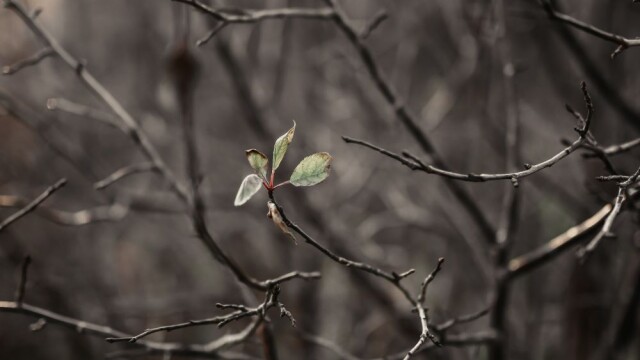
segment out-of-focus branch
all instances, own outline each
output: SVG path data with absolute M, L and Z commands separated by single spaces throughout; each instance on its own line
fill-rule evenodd
M 82 117 L 88 117 L 92 119 L 97 120 L 105 124 L 118 129 L 127 134 L 127 130 L 118 119 L 109 113 L 80 104 L 68 100 L 63 98 L 51 98 L 47 100 L 47 109 L 54 111 L 60 111 L 76 115 Z
M 220 21 L 227 23 L 253 23 L 268 19 L 293 18 L 318 19 L 329 19 L 334 15 L 334 11 L 330 8 L 293 8 L 271 9 L 258 10 L 240 9 L 227 10 L 225 9 L 215 9 L 197 0 L 171 0 L 189 5 L 200 11 L 209 15 Z
M 16 73 L 22 69 L 26 67 L 35 65 L 44 59 L 54 54 L 53 50 L 49 47 L 45 47 L 40 50 L 31 56 L 15 63 L 11 65 L 7 65 L 2 68 L 3 75 L 11 75 Z
M 327 339 L 313 335 L 304 333 L 300 335 L 302 339 L 306 341 L 322 347 L 331 351 L 340 359 L 347 360 L 402 360 L 408 350 L 394 354 L 381 357 L 369 358 L 360 358 L 350 353 L 342 347 Z M 480 345 L 494 342 L 498 339 L 495 333 L 491 331 L 480 331 L 482 332 L 455 334 L 449 335 L 441 340 L 445 346 L 461 347 L 468 346 Z M 414 354 L 418 354 L 437 347 L 434 343 L 428 343 L 417 350 Z
M 640 145 L 640 138 L 636 138 L 627 142 L 612 145 L 601 148 L 603 153 L 608 156 L 612 156 L 620 154 L 627 152 Z M 591 157 L 596 155 L 587 154 L 587 157 Z
M 593 251 L 604 237 L 609 237 L 613 236 L 611 229 L 612 229 L 613 223 L 621 211 L 623 204 L 627 198 L 627 188 L 635 183 L 640 175 L 640 166 L 634 174 L 630 175 L 626 180 L 618 184 L 618 193 L 614 201 L 613 208 L 605 220 L 601 229 L 591 241 L 583 248 L 578 251 L 578 255 L 582 261 L 585 261 L 587 256 Z
M 23 302 L 25 294 L 26 287 L 28 276 L 28 270 L 31 263 L 31 258 L 28 254 L 23 260 L 21 268 L 20 276 L 16 293 L 15 303 L 19 305 Z
M 541 3 L 550 18 L 554 19 L 594 36 L 618 45 L 618 46 L 611 55 L 612 59 L 621 53 L 629 47 L 640 46 L 640 39 L 630 39 L 617 34 L 611 33 L 604 30 L 560 12 L 554 8 L 550 0 L 542 0 Z
M 123 218 L 129 212 L 129 207 L 127 203 L 115 202 L 110 205 L 97 207 L 73 212 L 69 212 L 40 205 L 34 210 L 34 214 L 41 216 L 48 220 L 60 225 L 71 226 L 79 226 L 102 221 L 117 221 Z M 26 206 L 27 200 L 11 195 L 0 195 L 0 207 L 15 207 Z
M 416 117 L 411 113 L 397 93 L 376 62 L 370 50 L 356 30 L 349 23 L 347 16 L 334 0 L 324 0 L 335 12 L 334 21 L 357 52 L 374 83 L 386 101 L 393 109 L 397 117 L 420 146 L 424 152 L 428 154 L 435 166 L 447 170 L 444 161 L 433 145 L 431 141 L 418 125 Z M 461 185 L 447 178 L 445 184 L 470 215 L 481 231 L 486 240 L 491 244 L 495 231 L 491 223 L 475 201 Z
M 53 324 L 75 330 L 76 332 L 99 337 L 125 337 L 129 335 L 121 331 L 116 330 L 109 327 L 100 325 L 58 314 L 54 312 L 25 303 L 21 303 L 5 301 L 0 301 L 0 312 L 17 313 L 38 319 L 44 319 L 47 324 Z M 137 345 L 146 349 L 151 353 L 166 353 L 178 355 L 191 356 L 210 358 L 218 358 L 218 354 L 207 351 L 203 345 L 184 345 L 176 343 L 168 343 L 148 341 L 139 341 Z
M 121 120 L 126 132 L 141 150 L 150 162 L 154 163 L 159 171 L 179 197 L 189 204 L 190 198 L 185 188 L 178 180 L 162 159 L 156 149 L 141 129 L 139 125 L 133 117 L 129 114 L 115 97 L 87 70 L 85 65 L 70 54 L 66 49 L 61 46 L 55 38 L 51 35 L 32 17 L 21 3 L 15 0 L 4 0 L 4 6 L 15 13 L 30 29 L 44 45 L 52 49 L 56 56 L 62 60 L 71 68 L 88 88 L 108 105 L 111 109 Z
M 555 237 L 546 243 L 539 247 L 522 255 L 515 257 L 508 262 L 507 271 L 508 269 L 507 277 L 511 280 L 521 275 L 528 273 L 533 269 L 542 265 L 560 255 L 566 250 L 586 239 L 588 235 L 593 233 L 598 225 L 602 223 L 612 209 L 612 205 L 608 204 L 601 208 L 598 212 L 583 222 L 567 230 L 563 233 Z
M 29 213 L 33 211 L 44 201 L 67 183 L 67 180 L 63 178 L 56 182 L 56 183 L 49 187 L 41 194 L 36 198 L 21 209 L 15 213 L 10 216 L 0 223 L 0 232 L 13 223 Z
M 74 70 L 83 83 L 108 105 L 121 121 L 120 126 L 139 148 L 148 160 L 169 184 L 174 193 L 178 196 L 183 203 L 193 210 L 195 197 L 175 176 L 166 164 L 133 117 L 129 114 L 109 91 L 88 71 L 83 63 L 79 61 L 60 45 L 57 40 L 40 25 L 34 19 L 20 2 L 15 0 L 3 0 L 5 7 L 16 13 L 21 20 L 25 23 L 44 45 L 50 47 L 58 57 Z M 191 218 L 200 238 L 215 258 L 231 270 L 234 276 L 241 282 L 255 289 L 265 290 L 268 288 L 264 283 L 249 276 L 221 249 L 208 230 L 201 212 L 191 211 Z
M 138 173 L 157 170 L 154 163 L 149 162 L 140 163 L 129 165 L 119 169 L 104 179 L 99 181 L 94 184 L 94 188 L 98 190 L 103 189 L 124 178 L 131 175 Z

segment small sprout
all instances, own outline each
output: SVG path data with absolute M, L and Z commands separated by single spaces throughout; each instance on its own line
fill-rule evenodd
M 234 205 L 239 206 L 247 202 L 259 189 L 261 184 L 271 193 L 277 188 L 284 185 L 291 184 L 295 186 L 313 186 L 323 181 L 328 177 L 332 159 L 331 155 L 325 152 L 316 153 L 306 157 L 296 166 L 289 180 L 278 184 L 274 183 L 275 172 L 282 161 L 290 143 L 292 142 L 295 131 L 296 125 L 294 120 L 293 127 L 277 139 L 274 145 L 272 169 L 269 177 L 269 161 L 266 155 L 255 149 L 246 150 L 246 156 L 249 163 L 256 173 L 246 177 L 243 181 L 237 194 Z
M 331 155 L 325 152 L 319 152 L 306 157 L 297 165 L 292 174 L 289 181 L 293 186 L 313 186 L 323 181 L 329 176 L 330 164 L 332 159 Z
M 297 240 L 284 221 L 276 205 L 271 201 L 267 202 L 268 207 L 268 211 L 267 216 L 272 219 L 272 220 L 282 231 L 284 233 L 291 237 L 291 238 L 297 246 Z
M 250 198 L 256 194 L 262 185 L 263 181 L 260 177 L 254 174 L 246 176 L 241 184 L 235 199 L 234 204 L 236 206 L 242 205 L 247 202 Z
M 278 184 L 274 182 L 276 170 L 282 161 L 290 143 L 293 141 L 296 125 L 294 120 L 293 127 L 277 139 L 274 145 L 271 174 L 268 176 L 269 161 L 266 155 L 255 149 L 246 150 L 246 157 L 255 174 L 248 175 L 243 181 L 237 193 L 234 205 L 239 206 L 247 202 L 252 196 L 256 194 L 262 185 L 269 192 L 269 196 L 273 200 L 272 195 L 275 190 L 284 185 L 291 184 L 295 186 L 313 186 L 323 181 L 328 177 L 332 159 L 331 155 L 325 152 L 319 152 L 305 157 L 296 167 L 288 180 Z M 277 206 L 273 201 L 268 201 L 268 215 L 279 228 L 296 242 L 295 237 L 284 220 Z

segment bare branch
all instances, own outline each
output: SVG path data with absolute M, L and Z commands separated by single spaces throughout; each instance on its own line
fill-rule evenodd
M 123 219 L 130 209 L 126 203 L 115 202 L 107 206 L 99 206 L 94 208 L 71 212 L 55 209 L 42 205 L 38 206 L 34 211 L 35 214 L 55 223 L 60 225 L 71 226 L 79 226 L 102 221 L 117 221 Z M 11 195 L 0 195 L 0 207 L 20 207 L 28 205 L 28 201 L 19 197 Z
M 67 100 L 63 98 L 49 98 L 46 103 L 47 109 L 54 111 L 55 110 L 64 112 L 83 117 L 88 117 L 120 130 L 126 133 L 127 131 L 118 119 L 109 113 Z
M 554 19 L 594 36 L 618 45 L 618 46 L 611 55 L 612 59 L 628 48 L 635 46 L 640 46 L 640 39 L 629 39 L 617 34 L 611 33 L 604 30 L 560 12 L 555 9 L 549 0 L 544 0 L 540 2 L 550 18 Z
M 49 47 L 45 47 L 38 51 L 38 52 L 27 58 L 19 61 L 11 65 L 7 65 L 2 68 L 3 75 L 11 75 L 16 73 L 22 69 L 27 67 L 32 66 L 37 64 L 44 59 L 54 54 L 53 50 Z
M 361 38 L 364 39 L 368 38 L 374 30 L 382 24 L 388 17 L 388 13 L 383 10 L 379 10 L 364 28 L 361 32 L 360 35 Z
M 18 313 L 39 319 L 43 319 L 48 323 L 53 324 L 72 329 L 80 333 L 103 338 L 106 337 L 122 337 L 129 336 L 125 333 L 106 326 L 98 325 L 85 321 L 76 319 L 55 313 L 51 311 L 25 303 L 21 303 L 4 301 L 0 301 L 0 312 Z M 201 345 L 184 345 L 176 343 L 167 343 L 147 341 L 141 341 L 136 344 L 152 353 L 170 353 L 178 355 L 203 357 L 208 358 L 218 358 L 217 353 L 209 352 Z
M 257 307 L 251 308 L 241 305 L 232 305 L 220 304 L 219 308 L 227 309 L 232 308 L 237 310 L 229 314 L 206 319 L 192 320 L 186 322 L 147 329 L 143 332 L 135 336 L 113 337 L 109 337 L 105 339 L 108 343 L 125 342 L 134 343 L 147 336 L 159 332 L 169 332 L 174 330 L 197 326 L 210 325 L 215 324 L 220 328 L 231 322 L 244 318 L 257 316 L 263 319 L 268 309 L 274 306 L 280 306 L 277 297 L 279 290 L 277 285 L 268 289 L 265 296 L 265 300 Z M 210 345 L 211 348 L 219 349 L 221 342 L 217 342 L 218 345 Z M 252 321 L 251 328 L 257 325 L 255 321 Z
M 388 104 L 394 111 L 399 121 L 403 124 L 425 153 L 429 155 L 435 166 L 446 170 L 445 164 L 432 142 L 420 128 L 416 116 L 407 108 L 395 89 L 377 64 L 372 53 L 352 25 L 350 25 L 346 14 L 338 5 L 336 0 L 324 0 L 335 12 L 334 21 L 357 52 L 374 83 Z M 493 242 L 495 231 L 491 223 L 476 202 L 464 188 L 454 181 L 447 179 L 445 183 L 449 189 L 467 211 L 481 231 L 485 239 L 489 243 Z
M 122 124 L 133 141 L 137 144 L 149 161 L 155 164 L 159 171 L 179 197 L 188 204 L 190 200 L 189 194 L 160 157 L 158 152 L 147 137 L 142 131 L 138 123 L 124 108 L 118 101 L 87 69 L 85 65 L 70 54 L 66 49 L 61 46 L 55 38 L 51 35 L 37 22 L 30 15 L 22 4 L 15 0 L 4 0 L 4 6 L 15 13 L 30 29 L 46 47 L 51 48 L 54 53 L 68 65 L 91 91 L 106 103 L 117 116 L 122 120 Z
M 20 276 L 18 286 L 16 292 L 16 298 L 15 302 L 20 306 L 22 304 L 25 294 L 28 272 L 29 265 L 31 264 L 31 258 L 28 254 L 23 260 L 21 268 Z
M 207 44 L 213 37 L 225 27 L 228 23 L 224 21 L 219 21 L 204 37 L 200 39 L 196 42 L 196 46 L 200 47 Z
M 268 19 L 293 18 L 318 19 L 329 19 L 334 16 L 334 11 L 329 8 L 321 8 L 317 9 L 305 8 L 293 8 L 271 9 L 258 10 L 238 9 L 229 10 L 221 9 L 215 9 L 197 0 L 173 0 L 173 1 L 189 5 L 200 11 L 209 15 L 220 21 L 228 23 L 250 23 L 257 22 Z
M 154 163 L 146 162 L 141 163 L 129 165 L 122 168 L 113 173 L 104 179 L 99 181 L 94 184 L 94 188 L 97 190 L 101 190 L 126 177 L 134 174 L 143 172 L 152 171 L 156 171 L 157 169 Z
M 507 267 L 508 271 L 508 278 L 512 279 L 529 272 L 533 268 L 540 266 L 558 256 L 568 249 L 586 239 L 587 236 L 595 231 L 596 227 L 603 222 L 612 209 L 611 205 L 607 204 L 592 216 L 583 222 L 569 229 L 563 233 L 557 236 L 538 248 L 510 260 Z
M 10 225 L 14 222 L 36 209 L 39 205 L 61 188 L 67 183 L 67 180 L 63 178 L 48 188 L 41 194 L 23 208 L 10 216 L 3 221 L 0 225 L 0 232 Z
M 627 188 L 635 183 L 640 175 L 640 166 L 633 175 L 630 176 L 624 181 L 618 184 L 618 193 L 614 201 L 613 208 L 607 217 L 601 229 L 595 237 L 584 247 L 578 251 L 578 256 L 584 262 L 588 256 L 597 246 L 604 237 L 609 237 L 613 236 L 611 231 L 613 223 L 619 214 L 627 197 Z

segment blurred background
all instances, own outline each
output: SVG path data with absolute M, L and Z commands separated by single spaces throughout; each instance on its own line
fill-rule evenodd
M 285 181 L 299 160 L 312 152 L 327 151 L 335 157 L 330 178 L 312 188 L 282 187 L 277 194 L 289 217 L 329 249 L 390 271 L 417 270 L 403 282 L 414 292 L 440 256 L 447 258 L 442 271 L 431 286 L 427 301 L 432 321 L 439 322 L 489 306 L 493 287 L 490 253 L 480 231 L 440 178 L 411 170 L 382 155 L 342 141 L 343 135 L 364 139 L 395 152 L 408 150 L 428 160 L 376 87 L 354 48 L 331 20 L 279 19 L 250 24 L 229 24 L 204 46 L 191 48 L 201 68 L 194 97 L 194 115 L 208 225 L 219 244 L 247 273 L 264 280 L 293 270 L 320 271 L 323 279 L 284 283 L 280 299 L 297 319 L 297 329 L 274 314 L 272 324 L 281 359 L 335 359 L 338 355 L 301 337 L 300 331 L 326 338 L 361 358 L 380 357 L 415 345 L 420 329 L 418 319 L 398 290 L 379 279 L 338 265 L 299 240 L 297 247 L 265 217 L 267 196 L 263 191 L 241 208 L 232 206 L 240 182 L 250 171 L 243 150 L 255 147 L 270 156 L 274 140 L 297 121 L 296 135 L 276 177 Z M 0 242 L 0 300 L 13 300 L 21 261 L 28 253 L 33 259 L 24 301 L 69 316 L 135 333 L 151 327 L 224 314 L 214 303 L 244 303 L 243 290 L 197 239 L 182 205 L 157 173 L 138 173 L 99 191 L 93 184 L 126 165 L 146 161 L 134 143 L 120 131 L 90 117 L 47 109 L 47 99 L 61 98 L 109 113 L 108 107 L 92 94 L 58 58 L 50 57 L 13 75 L 0 77 L 0 195 L 30 200 L 63 176 L 70 182 L 42 206 L 59 211 L 68 222 L 39 210 L 2 231 Z M 584 111 L 580 80 L 589 84 L 596 110 L 591 130 L 603 146 L 638 137 L 640 82 L 636 75 L 640 51 L 632 47 L 611 61 L 615 45 L 551 22 L 536 1 L 390 1 L 341 0 L 354 28 L 362 30 L 381 9 L 389 15 L 365 40 L 379 65 L 450 167 L 461 172 L 504 172 L 507 107 L 515 105 L 520 125 L 520 157 L 523 163 L 537 163 L 562 150 L 561 139 L 575 140 L 575 120 L 564 109 L 565 103 Z M 640 358 L 640 281 L 637 224 L 629 211 L 617 219 L 614 239 L 605 239 L 588 263 L 580 267 L 572 251 L 514 281 L 507 311 L 508 359 L 592 359 L 605 339 L 614 338 L 615 348 L 606 358 L 636 359 Z M 28 0 L 27 7 L 44 9 L 38 19 L 133 115 L 179 179 L 187 181 L 182 128 L 169 83 L 167 61 L 176 44 L 185 5 L 159 0 Z M 520 181 L 521 202 L 510 256 L 526 253 L 589 217 L 615 196 L 616 189 L 593 180 L 607 174 L 600 161 L 575 153 L 554 166 Z M 0 359 L 94 359 L 126 347 L 53 326 L 32 333 L 27 326 L 37 319 L 0 312 Z M 575 17 L 626 37 L 640 36 L 640 6 L 629 1 L 564 0 L 562 9 Z M 0 8 L 0 65 L 10 65 L 39 51 L 41 44 L 13 12 Z M 462 183 L 494 225 L 498 224 L 504 196 L 513 189 L 509 182 Z M 246 320 L 222 329 L 206 326 L 155 334 L 151 339 L 202 344 L 246 325 Z M 240 8 L 323 7 L 319 0 L 211 1 L 210 6 Z M 487 359 L 486 345 L 447 347 L 416 356 L 437 359 Z M 190 45 L 202 37 L 215 25 L 207 15 L 190 10 Z M 635 151 L 613 160 L 623 174 L 634 172 L 640 154 Z M 489 329 L 489 317 L 452 330 L 451 334 Z M 260 341 L 254 337 L 234 350 L 260 357 Z M 512 74 L 512 102 L 504 89 L 505 73 Z M 17 210 L 9 207 L 0 209 L 2 219 Z M 88 214 L 87 224 L 68 223 Z

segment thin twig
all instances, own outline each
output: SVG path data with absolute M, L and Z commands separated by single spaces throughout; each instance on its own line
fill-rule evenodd
M 189 5 L 200 11 L 209 15 L 220 21 L 227 23 L 253 23 L 269 19 L 292 18 L 319 19 L 329 19 L 334 15 L 334 11 L 330 8 L 296 8 L 266 9 L 262 10 L 236 9 L 232 11 L 227 11 L 223 9 L 215 9 L 197 0 L 171 0 Z
M 32 201 L 23 208 L 18 211 L 7 218 L 0 224 L 0 232 L 10 225 L 14 222 L 36 209 L 39 205 L 61 188 L 68 182 L 65 178 L 59 180 L 54 184 L 46 189 L 45 191 Z
M 28 254 L 23 260 L 21 267 L 20 276 L 18 286 L 16 292 L 16 298 L 15 302 L 20 306 L 23 301 L 25 296 L 25 292 L 28 276 L 28 269 L 31 262 L 31 258 Z
M 611 55 L 612 60 L 614 58 L 628 48 L 635 46 L 640 46 L 640 39 L 630 39 L 617 34 L 611 33 L 604 30 L 560 12 L 555 9 L 549 0 L 542 0 L 541 3 L 550 18 L 557 20 L 594 36 L 618 45 Z
M 2 75 L 11 75 L 16 73 L 22 69 L 31 66 L 36 65 L 44 59 L 54 54 L 53 49 L 46 47 L 41 49 L 36 53 L 30 57 L 19 61 L 11 65 L 7 65 L 2 68 Z
M 350 25 L 347 16 L 334 0 L 324 0 L 335 12 L 334 21 L 357 52 L 374 83 L 388 104 L 394 111 L 397 117 L 420 146 L 425 153 L 427 153 L 436 166 L 443 169 L 447 168 L 444 162 L 431 141 L 418 125 L 417 117 L 407 108 L 395 89 L 386 77 L 375 60 L 372 53 L 352 25 Z M 448 188 L 468 212 L 483 234 L 486 241 L 491 243 L 495 232 L 491 223 L 475 201 L 466 190 L 454 181 L 444 181 Z
M 129 204 L 116 201 L 110 205 L 97 207 L 71 212 L 55 209 L 44 205 L 40 205 L 34 210 L 34 214 L 60 225 L 71 226 L 78 226 L 105 221 L 117 221 L 122 219 L 129 212 Z M 12 195 L 0 195 L 0 207 L 23 207 L 28 204 L 28 200 Z
M 82 117 L 88 117 L 92 119 L 97 120 L 105 124 L 118 129 L 126 133 L 128 131 L 117 118 L 109 113 L 80 104 L 70 101 L 64 98 L 49 98 L 46 104 L 48 110 L 56 110 L 76 115 Z
M 614 201 L 613 207 L 611 211 L 608 215 L 601 229 L 595 237 L 584 247 L 578 251 L 578 257 L 583 261 L 585 261 L 589 254 L 592 253 L 597 246 L 604 237 L 609 237 L 613 236 L 611 229 L 615 220 L 621 211 L 623 203 L 624 203 L 627 197 L 627 188 L 635 183 L 640 175 L 640 166 L 633 175 L 630 176 L 624 181 L 618 184 L 618 193 Z
M 157 170 L 155 164 L 150 162 L 141 163 L 129 165 L 119 169 L 104 179 L 99 181 L 94 184 L 94 188 L 97 190 L 101 190 L 126 177 L 134 174 L 144 172 Z

